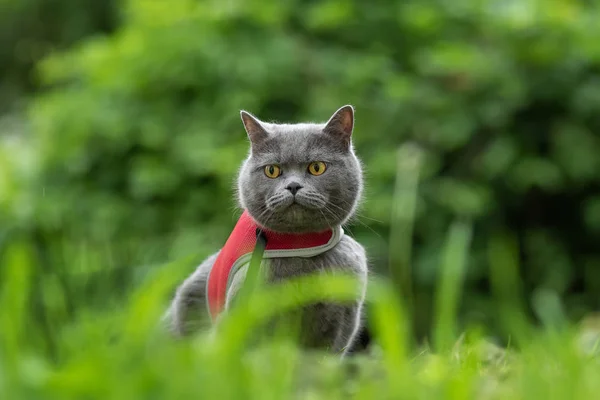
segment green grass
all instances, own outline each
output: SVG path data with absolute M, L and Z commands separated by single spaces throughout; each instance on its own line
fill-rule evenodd
M 367 353 L 343 360 L 322 353 L 300 351 L 289 337 L 279 336 L 271 342 L 253 341 L 253 332 L 269 316 L 293 306 L 323 297 L 341 299 L 350 297 L 355 286 L 353 279 L 305 279 L 297 281 L 293 291 L 284 286 L 260 289 L 252 294 L 247 303 L 236 307 L 215 333 L 202 333 L 190 340 L 176 341 L 165 335 L 158 323 L 170 291 L 186 261 L 153 269 L 120 307 L 108 312 L 80 309 L 73 321 L 59 328 L 52 357 L 39 345 L 44 334 L 26 314 L 29 290 L 33 282 L 35 267 L 30 247 L 24 242 L 13 244 L 2 257 L 2 279 L 0 393 L 2 399 L 107 399 L 177 399 L 181 398 L 220 399 L 321 399 L 450 398 L 454 399 L 537 398 L 594 399 L 600 391 L 600 363 L 590 352 L 595 351 L 593 339 L 584 353 L 577 344 L 578 331 L 569 328 L 538 330 L 520 338 L 519 349 L 501 349 L 486 341 L 474 329 L 457 338 L 453 325 L 459 286 L 455 273 L 464 258 L 469 232 L 464 225 L 455 225 L 450 232 L 439 294 L 439 310 L 434 337 L 439 351 L 411 348 L 407 333 L 406 317 L 393 285 L 382 279 L 373 279 L 370 287 L 369 310 L 377 344 Z
M 549 318 L 542 327 L 532 327 L 523 312 L 523 299 L 519 299 L 517 249 L 509 234 L 499 232 L 491 238 L 488 248 L 492 294 L 499 305 L 499 317 L 512 344 L 505 349 L 494 345 L 475 327 L 464 329 L 456 323 L 463 279 L 473 228 L 467 220 L 459 219 L 449 227 L 444 253 L 440 255 L 440 279 L 435 297 L 435 319 L 430 337 L 433 347 L 415 346 L 410 334 L 411 296 L 401 291 L 410 287 L 410 276 L 404 269 L 411 262 L 407 255 L 390 254 L 391 280 L 373 276 L 368 289 L 368 315 L 375 342 L 368 352 L 345 359 L 319 352 L 299 350 L 290 334 L 279 335 L 268 341 L 256 339 L 259 326 L 271 316 L 301 304 L 324 298 L 341 300 L 351 298 L 356 286 L 352 278 L 305 278 L 286 286 L 258 286 L 223 321 L 215 331 L 203 332 L 187 340 L 174 340 L 165 333 L 159 322 L 175 285 L 193 268 L 196 257 L 144 270 L 143 278 L 123 296 L 117 280 L 106 280 L 107 275 L 93 275 L 79 290 L 61 283 L 60 274 L 45 273 L 32 243 L 26 237 L 10 236 L 0 259 L 0 399 L 262 399 L 468 399 L 597 399 L 600 392 L 600 363 L 598 357 L 598 331 L 593 321 L 584 328 L 570 326 L 559 318 Z M 101 251 L 68 245 L 60 251 L 64 258 L 50 258 L 51 267 L 64 272 L 94 270 L 108 261 Z M 394 213 L 395 234 L 402 249 L 411 249 L 405 235 L 412 230 L 416 181 L 397 192 L 398 202 L 407 206 Z M 398 174 L 410 175 L 410 168 L 418 168 L 418 162 L 405 171 L 400 165 Z M 544 315 L 557 314 L 550 303 Z

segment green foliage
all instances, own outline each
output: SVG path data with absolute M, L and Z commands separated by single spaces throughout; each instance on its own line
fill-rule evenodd
M 474 222 L 472 250 L 466 262 L 465 281 L 460 311 L 464 323 L 481 322 L 498 331 L 497 307 L 489 299 L 486 242 L 498 229 L 509 228 L 517 234 L 522 263 L 524 301 L 541 317 L 533 299 L 539 291 L 557 296 L 569 317 L 577 317 L 600 304 L 600 278 L 592 266 L 598 266 L 600 155 L 600 81 L 598 74 L 600 63 L 600 9 L 594 3 L 565 0 L 546 1 L 412 0 L 398 2 L 328 1 L 258 1 L 200 2 L 189 0 L 154 1 L 130 0 L 125 6 L 123 25 L 111 35 L 87 39 L 69 51 L 53 55 L 40 65 L 39 74 L 49 89 L 30 104 L 31 139 L 23 145 L 33 155 L 27 180 L 8 184 L 0 176 L 0 187 L 25 186 L 19 193 L 0 199 L 13 226 L 34 237 L 41 259 L 58 269 L 62 282 L 75 282 L 75 272 L 93 281 L 99 272 L 121 292 L 137 279 L 133 267 L 196 254 L 198 260 L 221 245 L 234 222 L 233 180 L 248 146 L 238 112 L 245 108 L 262 118 L 283 121 L 324 120 L 338 107 L 349 102 L 356 106 L 355 146 L 365 165 L 368 184 L 360 221 L 349 229 L 368 249 L 375 272 L 385 272 L 391 247 L 412 248 L 411 257 L 391 257 L 411 273 L 401 274 L 413 292 L 414 317 L 420 334 L 428 333 L 433 310 L 431 299 L 448 224 L 456 217 Z M 406 142 L 413 142 L 421 160 L 418 196 L 406 203 L 416 220 L 388 243 L 398 166 L 397 149 Z M 79 282 L 73 291 L 84 293 L 91 286 Z M 87 253 L 102 254 L 102 259 L 86 257 Z
M 87 0 L 79 1 L 57 0 L 0 0 L 0 112 L 20 110 L 16 105 L 21 105 L 23 98 L 38 86 L 37 78 L 32 73 L 32 68 L 36 63 L 49 54 L 72 44 L 83 37 L 99 32 L 106 32 L 112 30 L 116 23 L 115 2 L 109 0 L 100 2 Z

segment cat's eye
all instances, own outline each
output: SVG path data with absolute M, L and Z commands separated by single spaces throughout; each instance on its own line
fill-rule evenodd
M 312 175 L 317 176 L 321 175 L 325 172 L 326 168 L 326 164 L 324 162 L 318 161 L 320 162 L 312 162 L 308 167 L 308 172 Z
M 276 178 L 281 175 L 281 169 L 279 166 L 275 165 L 268 165 L 264 167 L 264 172 L 266 176 L 273 179 Z

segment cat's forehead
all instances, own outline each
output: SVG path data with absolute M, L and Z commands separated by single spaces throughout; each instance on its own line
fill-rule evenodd
M 265 124 L 265 127 L 268 132 L 269 136 L 262 144 L 254 148 L 255 158 L 261 161 L 283 163 L 298 164 L 312 161 L 325 160 L 332 158 L 340 157 L 343 152 L 343 147 L 329 136 L 323 132 L 324 124 L 293 124 L 285 125 Z

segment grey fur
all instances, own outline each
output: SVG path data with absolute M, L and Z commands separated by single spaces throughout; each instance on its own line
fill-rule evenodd
M 240 205 L 261 225 L 273 231 L 297 233 L 320 231 L 345 224 L 354 214 L 362 193 L 362 173 L 360 163 L 353 151 L 351 140 L 354 118 L 352 106 L 345 106 L 336 111 L 327 123 L 280 124 L 266 123 L 243 111 L 241 117 L 251 142 L 251 151 L 240 170 L 238 180 L 238 197 Z M 359 330 L 368 274 L 366 254 L 362 246 L 345 234 L 334 248 L 320 255 L 309 258 L 274 258 L 268 264 L 267 282 L 279 282 L 294 277 L 313 273 L 326 274 L 349 273 L 359 278 L 362 287 L 354 302 L 346 304 L 320 303 L 303 308 L 301 315 L 303 344 L 310 347 L 325 347 L 335 352 L 345 353 L 351 348 Z M 205 287 L 207 277 L 218 253 L 209 257 L 179 287 L 166 317 L 176 335 L 184 335 L 198 329 L 202 318 L 191 316 L 192 311 L 205 310 Z M 308 164 L 315 161 L 324 161 L 327 167 L 323 175 L 313 176 L 307 172 Z M 275 163 L 281 167 L 282 174 L 274 179 L 266 177 L 263 167 Z M 291 182 L 302 186 L 295 195 L 286 188 Z M 229 302 L 240 284 L 233 284 L 228 297 Z

